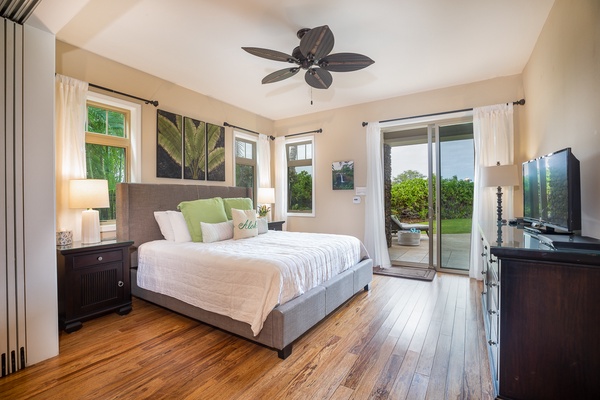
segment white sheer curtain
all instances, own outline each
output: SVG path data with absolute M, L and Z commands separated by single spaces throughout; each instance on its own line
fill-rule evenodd
M 495 227 L 497 201 L 496 188 L 481 187 L 480 182 L 481 167 L 494 166 L 498 161 L 502 165 L 514 164 L 514 137 L 513 104 L 509 103 L 477 108 L 473 109 L 473 122 L 475 153 L 475 162 L 473 216 L 472 224 L 470 277 L 481 280 L 482 263 L 481 248 L 475 244 L 480 243 L 479 234 L 479 225 Z M 503 191 L 503 215 L 507 218 L 513 217 L 513 188 L 505 187 Z
M 57 74 L 55 78 L 55 126 L 56 148 L 56 185 L 57 207 L 57 230 L 72 230 L 74 240 L 81 240 L 81 210 L 69 209 L 69 180 L 86 178 L 85 151 L 85 125 L 87 116 L 86 99 L 88 83 Z
M 270 148 L 269 137 L 264 134 L 259 134 L 258 141 L 257 151 L 258 163 L 258 188 L 271 188 L 271 171 L 270 152 Z
M 391 264 L 388 251 L 385 230 L 384 193 L 384 184 L 381 129 L 378 122 L 369 122 L 366 129 L 367 169 L 367 194 L 365 200 L 365 225 L 364 244 L 368 252 L 374 263 L 374 267 L 389 268 Z
M 287 164 L 286 160 L 285 137 L 276 137 L 275 142 L 275 149 L 274 153 L 275 157 L 275 193 L 274 218 L 277 221 L 287 221 L 286 205 L 287 203 Z M 287 224 L 284 224 L 284 230 L 285 228 Z

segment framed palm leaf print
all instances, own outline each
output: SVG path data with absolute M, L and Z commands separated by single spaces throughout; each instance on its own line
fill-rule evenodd
M 224 127 L 208 123 L 206 124 L 207 142 L 206 148 L 207 170 L 207 179 L 210 181 L 225 181 L 225 140 Z
M 207 155 L 206 148 L 206 123 L 204 122 L 187 117 L 184 117 L 184 179 L 202 180 L 206 180 L 206 159 Z
M 182 155 L 183 131 L 182 116 L 162 110 L 157 110 L 157 153 L 156 158 L 157 162 L 156 169 L 156 176 L 164 178 L 176 178 L 181 179 L 182 175 Z

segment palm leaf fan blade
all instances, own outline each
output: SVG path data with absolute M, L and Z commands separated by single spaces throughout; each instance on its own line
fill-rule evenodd
M 306 57 L 312 54 L 315 60 L 320 59 L 330 53 L 334 46 L 334 36 L 328 26 L 324 24 L 324 26 L 314 28 L 305 33 L 300 42 L 300 52 Z
M 299 68 L 289 68 L 287 69 L 279 70 L 272 73 L 264 77 L 262 81 L 263 84 L 271 83 L 280 81 L 291 77 L 295 75 L 299 70 Z
M 320 67 L 329 71 L 338 72 L 349 72 L 359 70 L 365 68 L 374 63 L 372 59 L 364 55 L 355 53 L 336 53 L 323 58 L 319 64 Z
M 312 87 L 318 89 L 327 89 L 331 84 L 333 80 L 332 75 L 327 71 L 323 69 L 318 68 L 314 68 L 307 71 L 305 75 L 305 81 Z
M 274 50 L 261 48 L 251 47 L 242 47 L 242 49 L 249 53 L 253 55 L 271 60 L 277 61 L 288 62 L 294 62 L 294 58 L 292 56 L 285 53 Z

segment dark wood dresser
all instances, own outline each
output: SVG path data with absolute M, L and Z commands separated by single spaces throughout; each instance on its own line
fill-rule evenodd
M 76 242 L 70 246 L 57 246 L 58 292 L 59 324 L 61 329 L 69 333 L 82 328 L 82 321 L 113 311 L 123 315 L 131 311 L 131 294 L 129 264 L 129 249 L 133 242 L 129 241 L 108 241 L 95 244 L 86 245 Z
M 535 248 L 531 248 L 527 235 L 520 235 L 521 239 L 506 242 L 501 246 L 494 246 L 493 241 L 482 253 L 488 259 L 484 270 L 485 274 L 483 302 L 493 374 L 497 380 L 497 394 L 499 399 L 600 399 L 600 297 L 597 290 L 600 285 L 600 252 L 591 250 L 571 249 L 560 250 L 538 247 L 534 238 Z

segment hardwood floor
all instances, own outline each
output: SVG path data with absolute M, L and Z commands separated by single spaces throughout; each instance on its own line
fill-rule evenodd
M 127 317 L 111 314 L 86 322 L 80 331 L 60 335 L 60 355 L 0 379 L 0 398 L 5 399 L 140 399 L 368 399 L 493 399 L 481 309 L 480 283 L 463 276 L 439 274 L 432 283 L 375 275 L 371 292 L 359 294 L 298 340 L 290 357 L 285 360 L 278 359 L 276 352 L 176 314 L 135 298 L 132 311 Z

